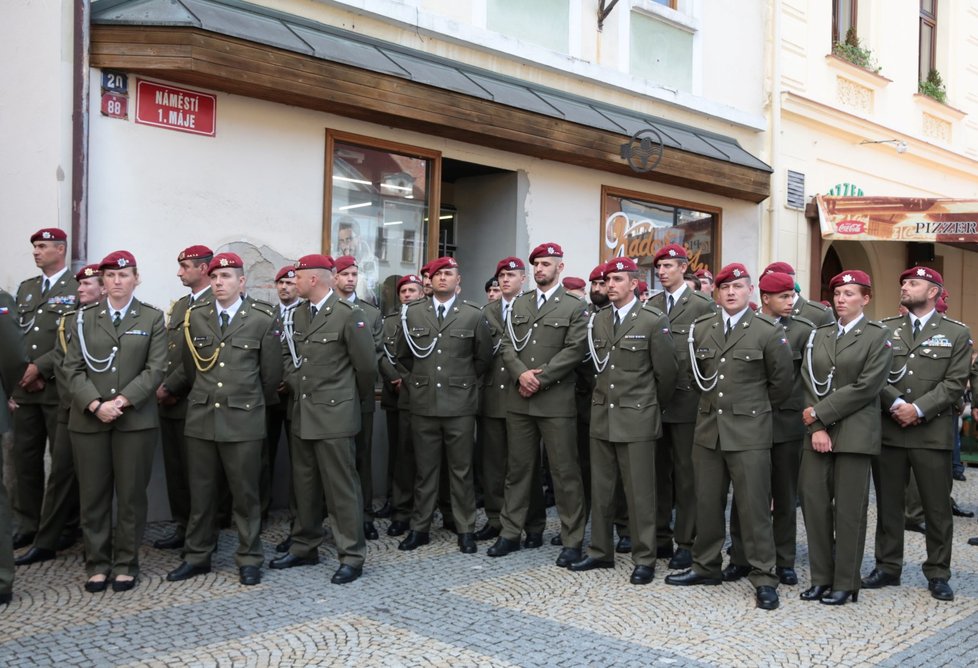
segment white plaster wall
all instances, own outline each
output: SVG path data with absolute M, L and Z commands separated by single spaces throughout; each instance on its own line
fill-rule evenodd
M 326 127 L 443 151 L 444 156 L 526 173 L 527 193 L 522 205 L 527 229 L 512 251 L 524 252 L 538 243 L 553 240 L 565 246 L 567 273 L 585 277 L 597 262 L 602 184 L 723 208 L 723 261 L 741 261 L 756 270 L 760 211 L 759 205 L 623 176 L 546 161 L 315 112 L 221 93 L 217 102 L 217 135 L 213 139 L 92 115 L 91 191 L 89 248 L 93 258 L 122 246 L 134 252 L 142 269 L 141 298 L 164 307 L 184 290 L 174 276 L 177 252 L 191 243 L 205 243 L 214 247 L 239 239 L 267 246 L 289 258 L 321 249 L 325 131 Z
M 30 252 L 29 236 L 40 227 L 70 228 L 71 130 L 71 76 L 72 2 L 68 0 L 48 0 L 44 2 L 4 2 L 0 15 L 0 104 L 0 256 L 0 286 L 12 291 L 24 278 L 37 273 Z

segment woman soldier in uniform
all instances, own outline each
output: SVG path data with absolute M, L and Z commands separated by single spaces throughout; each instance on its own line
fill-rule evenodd
M 880 324 L 867 319 L 863 311 L 871 298 L 871 278 L 863 271 L 851 270 L 840 273 L 830 281 L 838 322 L 817 327 L 809 339 L 802 367 L 807 406 L 802 413 L 807 430 L 799 478 L 799 494 L 809 541 L 812 586 L 801 594 L 802 599 L 832 605 L 841 605 L 858 597 L 866 528 L 871 457 L 881 452 L 880 393 L 886 382 L 892 354 L 888 331 Z
M 154 391 L 162 382 L 166 361 L 166 341 L 161 311 L 132 297 L 139 280 L 134 256 L 126 251 L 116 251 L 105 257 L 99 265 L 108 299 L 78 311 L 73 323 L 64 365 L 72 400 L 69 427 L 79 485 L 81 524 L 85 548 L 88 579 L 84 588 L 91 593 L 105 591 L 111 577 L 114 592 L 133 589 L 138 573 L 138 550 L 146 523 L 148 485 L 159 423 Z M 117 520 L 114 532 L 112 528 L 113 491 L 117 501 Z

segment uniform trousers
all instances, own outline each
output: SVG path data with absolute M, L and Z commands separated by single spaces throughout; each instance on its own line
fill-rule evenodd
M 797 499 L 798 477 L 801 455 L 801 441 L 792 441 L 774 444 L 771 450 L 772 470 L 771 481 L 773 533 L 776 551 L 776 566 L 794 568 L 796 554 L 797 512 Z M 731 504 L 730 531 L 732 545 L 731 556 L 731 564 L 746 565 L 737 506 L 737 496 L 735 495 Z
M 484 505 L 488 524 L 497 529 L 502 529 L 500 517 L 505 496 L 506 469 L 509 451 L 506 418 L 479 417 L 479 430 L 481 447 Z M 546 525 L 546 510 L 543 497 L 541 467 L 534 467 L 533 472 L 534 477 L 530 488 L 529 507 L 526 520 L 526 533 L 542 533 Z
M 14 577 L 14 563 L 12 533 L 12 514 L 9 501 L 3 479 L 3 457 L 0 455 L 0 594 L 12 593 Z
M 13 413 L 13 437 L 12 460 L 16 482 L 11 499 L 16 526 L 16 532 L 22 534 L 36 533 L 39 525 L 45 487 L 45 475 L 44 458 L 46 445 L 49 439 L 53 440 L 56 434 L 58 415 L 58 404 L 23 403 Z
M 239 543 L 235 557 L 237 566 L 261 566 L 264 560 L 260 536 L 261 524 L 261 511 L 259 491 L 262 441 L 221 442 L 201 439 L 187 436 L 191 509 L 187 530 L 184 558 L 187 563 L 196 566 L 208 565 L 217 545 L 218 527 L 217 515 L 220 496 L 218 481 L 226 477 L 231 492 L 232 518 L 238 533 Z
M 399 441 L 399 411 L 396 409 L 385 409 L 387 438 L 388 449 L 387 452 L 386 485 L 385 486 L 387 499 L 391 501 L 393 493 L 393 481 L 396 463 L 397 452 Z
M 175 534 L 177 538 L 185 536 L 191 509 L 191 500 L 187 443 L 185 435 L 185 419 L 160 416 L 160 430 L 162 442 L 162 450 L 167 492 L 172 521 L 175 525 Z M 186 403 L 186 398 L 178 400 Z
M 447 466 L 451 499 L 451 510 L 458 534 L 473 533 L 475 521 L 475 498 L 473 478 L 473 461 L 475 416 L 439 417 L 424 416 L 415 414 L 411 418 L 416 469 L 414 488 L 414 505 L 411 517 L 411 530 L 428 533 L 438 498 L 439 482 L 444 460 Z
M 279 444 L 284 432 L 286 444 L 291 462 L 292 451 L 291 442 L 291 420 L 288 416 L 285 402 L 270 406 L 266 406 L 266 437 L 262 451 L 262 463 L 260 493 L 262 514 L 263 518 L 267 517 L 271 504 L 275 473 L 275 464 L 277 460 Z M 290 476 L 288 492 L 289 513 L 290 519 L 295 518 L 295 498 L 294 487 Z
M 739 495 L 738 508 L 746 564 L 752 568 L 748 578 L 754 586 L 777 586 L 778 580 L 774 573 L 775 553 L 770 504 L 771 458 L 769 449 L 737 451 L 721 451 L 719 444 L 714 448 L 694 447 L 692 455 L 695 474 L 695 490 L 697 498 L 696 534 L 692 548 L 693 570 L 700 575 L 713 578 L 722 578 L 722 550 L 726 536 L 725 513 L 729 488 L 732 482 L 735 495 Z
M 392 521 L 406 522 L 410 519 L 414 503 L 414 491 L 416 468 L 411 422 L 413 418 L 409 409 L 398 409 L 398 441 L 395 458 L 392 487 Z
M 501 514 L 502 538 L 518 541 L 527 524 L 530 506 L 531 490 L 535 483 L 534 471 L 540 468 L 540 441 L 542 440 L 549 459 L 554 486 L 556 504 L 561 523 L 561 541 L 565 548 L 580 548 L 583 541 L 586 520 L 582 477 L 578 460 L 576 432 L 576 417 L 537 417 L 510 411 L 507 416 L 508 451 L 504 506 Z
M 926 578 L 940 578 L 949 579 L 953 537 L 953 518 L 950 498 L 952 481 L 951 450 L 893 447 L 884 445 L 877 461 L 878 471 L 876 483 L 879 521 L 877 525 L 875 553 L 877 568 L 889 575 L 900 576 L 903 567 L 905 491 L 911 469 L 916 479 L 925 521 L 927 557 L 923 565 L 923 572 Z
M 591 540 L 588 552 L 591 557 L 601 561 L 614 561 L 613 531 L 615 520 L 620 514 L 618 489 L 623 487 L 632 546 L 632 560 L 635 565 L 654 566 L 656 557 L 656 496 L 654 487 L 656 442 L 652 440 L 632 442 L 612 442 L 592 437 L 590 450 L 591 472 Z
M 293 434 L 293 482 L 296 495 L 297 513 L 290 553 L 299 558 L 314 558 L 318 556 L 318 549 L 324 538 L 324 496 L 330 513 L 332 530 L 340 563 L 361 569 L 365 559 L 366 547 L 363 526 L 363 504 L 359 479 L 356 471 L 354 438 L 350 436 L 324 439 L 303 439 Z
M 70 437 L 79 487 L 80 513 L 86 560 L 86 571 L 89 577 L 97 574 L 138 576 L 138 550 L 143 538 L 147 514 L 147 487 L 158 437 L 158 430 L 119 431 L 113 430 L 90 433 L 70 431 Z M 112 509 L 113 493 L 116 499 L 116 519 L 114 531 L 112 525 Z
M 361 429 L 355 438 L 356 454 L 356 467 L 360 481 L 363 504 L 364 522 L 374 521 L 373 501 L 373 471 L 372 467 L 373 433 L 373 425 L 374 411 L 363 411 L 361 415 Z
M 821 586 L 830 585 L 833 590 L 858 591 L 861 585 L 860 570 L 864 552 L 867 517 L 871 455 L 858 453 L 820 453 L 807 449 L 803 451 L 799 482 L 799 494 L 808 537 L 812 585 Z
M 72 448 L 67 425 L 68 411 L 64 411 L 63 419 L 59 417 L 54 437 L 51 443 L 51 462 L 42 507 L 40 524 L 32 546 L 54 551 L 63 533 L 73 534 L 77 529 L 79 521 L 79 494 L 73 459 Z
M 656 449 L 657 541 L 660 547 L 671 548 L 674 540 L 678 548 L 691 549 L 696 531 L 697 499 L 693 466 L 693 440 L 695 422 L 671 423 L 662 424 L 663 430 L 662 436 L 658 441 Z M 675 508 L 675 525 L 672 521 L 673 508 Z

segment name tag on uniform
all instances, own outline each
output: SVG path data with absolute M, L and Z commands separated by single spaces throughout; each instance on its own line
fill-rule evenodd
M 149 336 L 149 332 L 141 330 L 128 330 L 123 333 L 123 335 Z
M 626 335 L 625 334 L 624 339 L 643 340 L 647 339 L 646 335 L 638 334 L 634 334 L 636 335 Z

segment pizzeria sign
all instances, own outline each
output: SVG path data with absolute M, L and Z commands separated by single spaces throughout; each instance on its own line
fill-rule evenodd
M 826 240 L 888 240 L 910 242 L 945 243 L 978 243 L 978 200 L 968 199 L 880 197 L 835 197 L 818 195 L 816 199 L 821 235 Z

